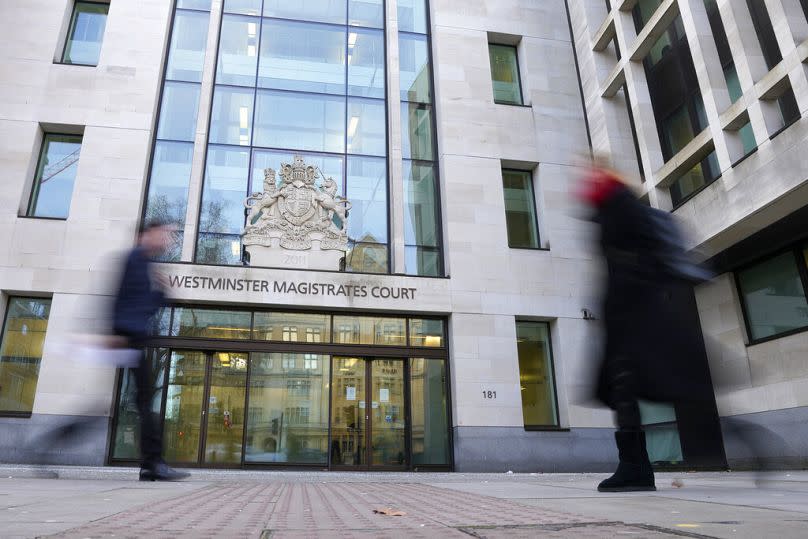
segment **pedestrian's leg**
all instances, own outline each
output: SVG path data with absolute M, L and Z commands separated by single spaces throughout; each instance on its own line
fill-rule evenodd
M 141 468 L 152 468 L 162 461 L 162 437 L 159 416 L 152 411 L 152 401 L 154 394 L 154 388 L 151 365 L 146 356 L 142 354 L 138 366 L 134 371 L 137 393 L 137 404 L 140 421 L 140 436 Z

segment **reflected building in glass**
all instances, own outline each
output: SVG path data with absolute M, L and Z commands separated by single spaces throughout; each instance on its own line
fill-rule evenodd
M 588 404 L 601 312 L 597 297 L 602 275 L 593 247 L 593 232 L 574 196 L 586 155 L 597 154 L 619 169 L 644 203 L 671 212 L 686 225 L 688 246 L 700 250 L 718 273 L 715 281 L 695 287 L 686 324 L 699 325 L 705 340 L 703 361 L 719 391 L 700 396 L 703 406 L 642 404 L 651 458 L 660 466 L 719 469 L 750 464 L 723 426 L 737 416 L 782 436 L 788 449 L 759 457 L 790 466 L 805 462 L 806 373 L 799 360 L 808 351 L 808 179 L 799 157 L 805 153 L 808 78 L 802 68 L 808 22 L 801 0 L 731 2 L 638 0 L 629 12 L 601 0 L 207 0 L 73 1 L 36 13 L 24 0 L 8 0 L 0 5 L 0 18 L 29 21 L 0 38 L 2 61 L 15 76 L 5 82 L 0 198 L 0 461 L 132 465 L 139 457 L 134 372 L 85 359 L 71 340 L 77 334 L 106 332 L 122 252 L 132 247 L 138 226 L 153 219 L 177 224 L 170 248 L 155 265 L 169 297 L 145 349 L 152 368 L 151 411 L 160 418 L 167 461 L 180 466 L 266 469 L 520 471 L 606 471 L 613 466 L 611 413 Z M 25 442 L 77 417 L 90 418 L 86 445 L 35 450 Z

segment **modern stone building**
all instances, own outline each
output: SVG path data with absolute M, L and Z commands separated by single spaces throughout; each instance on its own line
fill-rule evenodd
M 700 406 L 643 406 L 652 459 L 661 465 L 720 468 L 748 463 L 757 454 L 779 464 L 804 467 L 808 454 L 808 171 L 803 154 L 808 148 L 808 10 L 801 0 L 300 0 L 7 0 L 0 5 L 0 135 L 3 141 L 0 194 L 0 307 L 4 313 L 0 357 L 0 461 L 130 464 L 138 455 L 131 372 L 88 361 L 71 340 L 76 334 L 104 331 L 121 253 L 132 245 L 139 222 L 157 217 L 178 223 L 174 244 L 158 267 L 169 286 L 171 302 L 157 321 L 148 354 L 156 368 L 154 411 L 162 416 L 168 461 L 203 467 L 303 467 L 358 470 L 559 471 L 607 470 L 615 460 L 611 414 L 588 403 L 594 349 L 600 337 L 595 291 L 602 272 L 591 246 L 592 230 L 571 193 L 591 150 L 621 169 L 646 203 L 672 212 L 686 224 L 690 244 L 710 259 L 720 276 L 695 290 L 691 320 L 705 334 L 705 360 L 717 388 Z M 85 428 L 79 442 L 47 446 L 41 437 L 51 429 L 78 418 Z

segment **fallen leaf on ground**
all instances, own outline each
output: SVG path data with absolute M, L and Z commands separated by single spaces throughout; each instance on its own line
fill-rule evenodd
M 374 509 L 373 512 L 377 514 L 380 514 L 388 516 L 405 516 L 407 513 L 390 508 L 383 508 L 381 509 Z
M 680 479 L 677 478 L 672 481 L 671 486 L 675 488 L 681 488 L 684 486 L 684 482 Z

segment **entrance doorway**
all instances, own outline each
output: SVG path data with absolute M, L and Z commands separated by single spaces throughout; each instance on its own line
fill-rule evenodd
M 335 356 L 332 361 L 331 428 L 330 462 L 333 469 L 406 469 L 408 465 L 407 433 L 409 424 L 406 397 L 406 359 L 342 357 Z
M 185 350 L 175 350 L 171 352 L 168 375 L 163 429 L 166 460 L 173 463 L 196 464 L 208 467 L 241 465 L 242 461 L 248 362 L 248 354 L 241 352 L 208 352 Z

